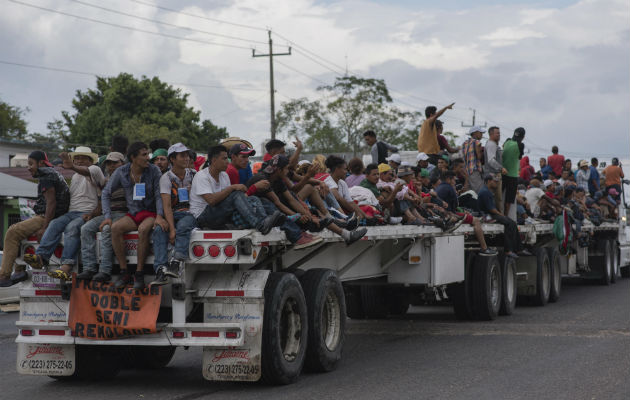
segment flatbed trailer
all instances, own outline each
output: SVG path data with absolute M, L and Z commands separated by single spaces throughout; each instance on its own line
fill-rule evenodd
M 316 371 L 332 371 L 342 357 L 346 318 L 383 318 L 406 313 L 410 305 L 430 304 L 445 301 L 452 303 L 457 317 L 467 319 L 493 319 L 499 314 L 510 315 L 514 310 L 518 295 L 539 306 L 560 299 L 562 276 L 578 276 L 609 284 L 630 271 L 630 230 L 624 208 L 620 208 L 620 221 L 596 226 L 586 222 L 582 229 L 591 235 L 589 247 L 580 247 L 574 239 L 571 254 L 561 255 L 550 223 L 539 223 L 518 226 L 522 241 L 534 254 L 516 259 L 507 257 L 500 251 L 498 256 L 477 256 L 478 245 L 471 226 L 461 226 L 450 234 L 429 226 L 370 226 L 365 238 L 347 247 L 340 237 L 327 231 L 318 233 L 324 240 L 316 246 L 299 250 L 293 249 L 278 228 L 264 236 L 253 230 L 214 231 L 193 230 L 189 248 L 189 258 L 181 270 L 180 278 L 163 287 L 156 333 L 111 340 L 99 340 L 76 337 L 68 325 L 71 284 L 51 279 L 42 271 L 31 270 L 32 278 L 20 284 L 20 316 L 16 341 L 18 348 L 16 367 L 19 373 L 65 378 L 93 378 L 113 376 L 123 367 L 158 368 L 167 365 L 178 347 L 203 347 L 202 375 L 209 380 L 246 381 L 263 380 L 277 385 L 297 381 L 303 367 Z M 502 249 L 503 225 L 483 224 L 483 230 L 489 245 Z M 130 265 L 136 264 L 137 233 L 126 235 L 127 260 Z M 21 254 L 35 251 L 37 243 L 31 240 L 22 243 Z M 152 275 L 152 254 L 146 261 L 145 272 Z

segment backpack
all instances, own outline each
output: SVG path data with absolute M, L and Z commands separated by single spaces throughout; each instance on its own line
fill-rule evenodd
M 554 222 L 553 231 L 556 238 L 560 243 L 558 247 L 561 255 L 568 255 L 570 252 L 570 242 L 573 240 L 572 223 L 573 222 L 569 212 L 565 209 L 564 209 L 561 216 L 557 217 Z

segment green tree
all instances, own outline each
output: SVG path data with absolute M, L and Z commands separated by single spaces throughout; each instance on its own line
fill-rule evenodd
M 227 130 L 216 126 L 209 120 L 200 121 L 200 112 L 187 105 L 188 95 L 161 81 L 157 77 L 136 79 L 130 74 L 122 73 L 115 77 L 96 77 L 96 89 L 78 90 L 72 102 L 73 112 L 63 111 L 62 116 L 67 135 L 59 125 L 52 125 L 57 135 L 65 135 L 66 140 L 73 145 L 82 144 L 97 146 L 109 146 L 112 136 L 119 134 L 127 136 L 131 142 L 140 140 L 147 142 L 158 137 L 168 139 L 172 142 L 181 141 L 193 149 L 204 150 L 221 139 L 228 136 Z
M 27 127 L 27 123 L 23 117 L 29 110 L 28 108 L 22 109 L 18 107 L 12 106 L 4 101 L 0 100 L 0 138 L 8 139 L 21 140 L 27 139 L 28 132 Z
M 357 153 L 363 145 L 363 131 L 370 129 L 374 130 L 379 138 L 399 146 L 404 150 L 416 148 L 417 130 L 421 116 L 420 112 L 409 112 L 398 109 L 393 104 L 384 80 L 359 78 L 354 76 L 337 77 L 334 84 L 319 87 L 318 91 L 322 93 L 322 100 L 310 101 L 306 98 L 296 99 L 282 104 L 276 118 L 278 131 L 287 136 L 296 136 L 304 139 L 307 151 L 330 152 L 352 151 Z M 416 131 L 413 141 L 410 131 Z

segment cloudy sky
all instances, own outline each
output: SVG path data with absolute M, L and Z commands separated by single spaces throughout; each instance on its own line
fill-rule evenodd
M 441 105 L 456 101 L 456 108 L 443 116 L 447 129 L 462 135 L 461 121 L 471 124 L 472 108 L 476 109 L 478 122 L 501 126 L 504 138 L 518 126 L 525 126 L 531 155 L 545 154 L 556 143 L 564 154 L 574 158 L 596 156 L 630 158 L 630 3 L 626 0 L 541 1 L 449 0 L 435 1 L 413 0 L 269 0 L 210 0 L 206 1 L 144 0 L 0 0 L 0 99 L 31 110 L 27 116 L 30 131 L 46 132 L 46 123 L 60 116 L 61 110 L 70 110 L 74 92 L 95 86 L 94 74 L 109 75 L 127 72 L 139 75 L 157 76 L 189 93 L 191 104 L 218 125 L 257 144 L 267 137 L 269 128 L 268 58 L 251 58 L 252 48 L 266 54 L 267 28 L 273 29 L 275 52 L 286 51 L 287 44 L 293 45 L 293 55 L 275 60 L 276 108 L 283 101 L 300 96 L 317 97 L 316 87 L 348 71 L 361 76 L 385 79 L 399 107 L 423 111 L 428 104 Z M 76 72 L 60 72 L 14 65 L 14 63 Z M 185 39 L 154 35 L 146 31 Z

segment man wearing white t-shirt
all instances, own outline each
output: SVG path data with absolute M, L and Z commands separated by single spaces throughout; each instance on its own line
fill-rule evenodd
M 330 171 L 330 175 L 323 182 L 329 187 L 330 191 L 342 208 L 344 212 L 354 212 L 358 220 L 366 218 L 365 214 L 353 200 L 350 194 L 348 186 L 343 178 L 346 176 L 347 170 L 347 165 L 344 159 L 337 156 L 331 155 L 326 159 L 326 166 Z
M 540 187 L 540 181 L 536 179 L 532 179 L 530 182 L 530 188 L 525 192 L 525 197 L 532 213 L 536 219 L 546 212 L 560 205 L 558 201 L 549 197 Z M 545 179 L 544 184 L 546 190 L 549 187 L 553 186 L 553 181 Z
M 224 225 L 232 220 L 232 214 L 237 211 L 242 218 L 263 234 L 268 234 L 272 227 L 283 225 L 287 215 L 277 211 L 268 217 L 259 199 L 254 196 L 246 196 L 247 187 L 242 184 L 231 184 L 228 174 L 225 172 L 229 163 L 226 147 L 218 145 L 210 148 L 208 155 L 209 166 L 196 174 L 193 180 L 190 198 L 190 212 L 197 220 L 197 225 L 203 229 L 221 229 Z
M 90 147 L 78 146 L 73 153 L 60 153 L 64 169 L 70 169 L 76 172 L 71 179 L 70 190 L 70 205 L 67 213 L 51 221 L 43 236 L 34 256 L 25 257 L 25 261 L 35 267 L 39 265 L 47 264 L 61 238 L 63 232 L 64 245 L 61 257 L 61 266 L 57 269 L 48 273 L 53 277 L 64 280 L 71 280 L 70 273 L 75 262 L 76 256 L 80 246 L 80 230 L 84 223 L 100 214 L 99 199 L 100 192 L 106 181 L 102 171 L 99 167 L 93 164 L 98 161 L 98 155 L 92 152 Z

